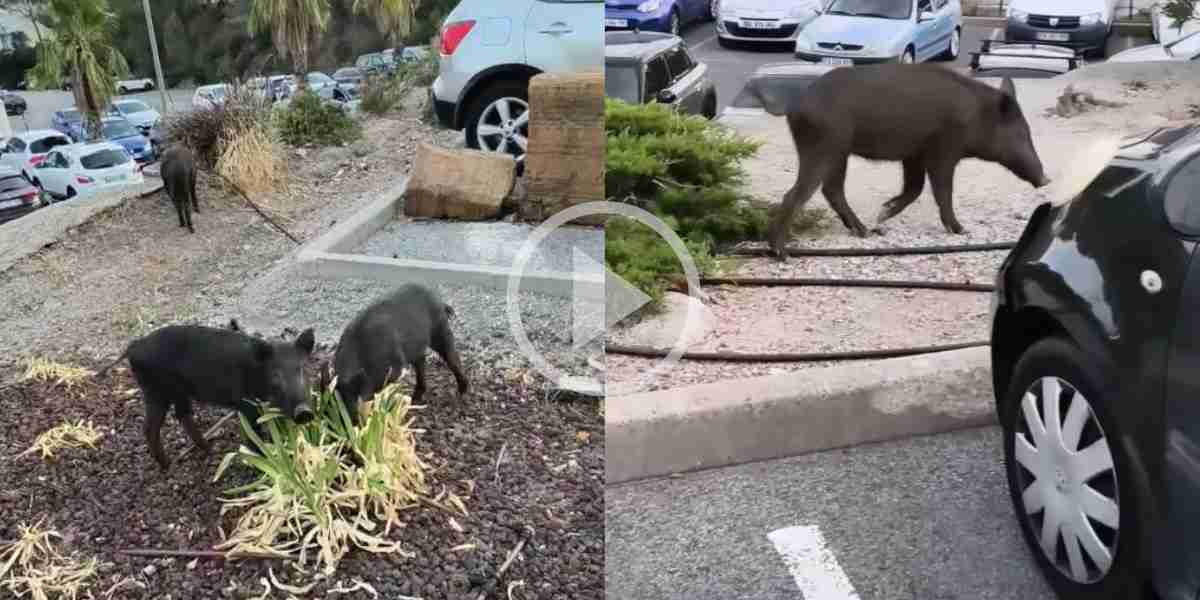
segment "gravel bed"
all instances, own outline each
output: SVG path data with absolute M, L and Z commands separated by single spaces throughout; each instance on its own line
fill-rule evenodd
M 487 266 L 508 267 L 512 266 L 522 246 L 536 228 L 532 225 L 520 223 L 490 222 L 476 223 L 435 221 L 394 222 L 382 229 L 356 249 L 355 253 L 370 255 Z M 547 271 L 570 272 L 576 269 L 574 249 L 578 249 L 594 261 L 598 274 L 603 261 L 603 231 L 597 228 L 575 227 L 563 227 L 554 230 L 534 249 L 526 266 L 526 272 Z
M 402 595 L 433 599 L 466 600 L 489 588 L 487 599 L 600 599 L 603 587 L 603 418 L 594 402 L 545 402 L 523 374 L 481 367 L 472 370 L 473 392 L 462 406 L 454 405 L 452 379 L 443 369 L 431 369 L 427 408 L 414 411 L 418 450 L 430 465 L 431 491 L 449 490 L 462 497 L 472 517 L 456 519 L 460 532 L 443 512 L 421 506 L 403 513 L 404 526 L 391 534 L 413 558 L 351 551 L 332 578 L 320 582 L 306 597 L 324 597 L 337 582 L 366 581 L 385 599 Z M 125 392 L 135 386 L 126 369 L 120 367 L 103 380 L 90 379 L 70 390 L 35 381 L 4 392 L 10 410 L 0 411 L 0 478 L 0 540 L 15 538 L 18 526 L 43 520 L 63 535 L 58 549 L 99 559 L 101 578 L 94 589 L 101 594 L 117 578 L 132 578 L 138 583 L 120 588 L 118 598 L 258 598 L 268 569 L 295 586 L 310 582 L 276 561 L 203 561 L 133 558 L 117 553 L 124 548 L 208 549 L 222 539 L 219 527 L 231 532 L 237 513 L 220 515 L 219 493 L 251 480 L 250 470 L 235 465 L 217 484 L 210 481 L 223 454 L 236 449 L 241 437 L 233 426 L 223 427 L 209 455 L 191 453 L 162 475 L 149 456 L 143 439 L 141 402 Z M 95 449 L 67 449 L 51 464 L 35 456 L 9 459 L 29 446 L 38 434 L 66 420 L 88 419 L 105 434 Z M 175 419 L 169 418 L 162 432 L 168 455 L 177 456 L 190 444 Z M 530 540 L 494 589 L 488 587 L 510 551 L 528 534 Z M 206 429 L 220 417 L 218 408 L 197 409 L 199 426 Z M 352 599 L 372 598 L 365 590 L 343 596 Z M 276 590 L 269 598 L 288 598 Z M 451 550 L 467 543 L 475 548 Z

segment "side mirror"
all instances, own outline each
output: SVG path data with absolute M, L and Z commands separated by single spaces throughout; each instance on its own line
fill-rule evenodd
M 657 94 L 656 98 L 659 103 L 666 104 L 673 104 L 677 101 L 677 97 L 672 91 L 668 89 L 664 89 Z
M 923 10 L 920 14 L 919 18 L 919 22 L 925 22 L 932 21 L 936 18 L 934 13 L 927 10 Z

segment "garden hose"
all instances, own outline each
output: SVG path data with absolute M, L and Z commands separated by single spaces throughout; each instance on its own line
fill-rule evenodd
M 857 351 L 804 353 L 762 353 L 716 352 L 684 352 L 678 357 L 682 360 L 738 362 L 749 363 L 779 363 L 837 361 L 894 358 L 986 346 L 991 344 L 987 341 L 974 341 L 931 346 Z M 605 350 L 606 354 L 613 354 L 651 358 L 666 358 L 670 351 L 656 348 L 611 344 L 607 344 Z
M 799 257 L 842 257 L 875 256 L 924 255 L 1010 250 L 1015 247 L 1016 242 L 1002 242 L 998 243 L 953 245 L 913 247 L 875 248 L 787 248 L 786 252 L 788 256 Z M 769 248 L 735 248 L 726 254 L 736 256 L 775 256 L 774 251 Z
M 850 287 L 873 288 L 924 289 L 947 291 L 988 292 L 994 291 L 994 285 L 935 281 L 850 279 L 804 278 L 745 278 L 711 277 L 699 279 L 702 285 L 726 285 L 756 287 Z

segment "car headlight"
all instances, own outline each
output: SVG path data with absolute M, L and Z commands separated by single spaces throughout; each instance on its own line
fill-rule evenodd
M 1008 17 L 1009 19 L 1024 23 L 1028 21 L 1028 13 L 1022 10 L 1014 8 L 1010 6 L 1008 9 Z
M 816 10 L 811 5 L 801 5 L 793 6 L 789 12 L 789 17 L 800 19 L 806 18 L 817 14 Z
M 1102 13 L 1092 13 L 1081 16 L 1080 21 L 1080 26 L 1089 26 L 1094 25 L 1101 22 L 1102 18 Z
M 661 4 L 661 0 L 647 0 L 638 5 L 637 10 L 643 13 L 648 13 L 656 11 L 660 8 Z

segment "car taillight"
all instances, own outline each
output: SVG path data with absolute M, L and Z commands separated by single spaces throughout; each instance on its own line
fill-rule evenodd
M 75 178 L 77 183 L 84 184 L 89 184 L 94 183 L 94 179 L 90 177 L 86 176 L 77 175 Z
M 20 197 L 26 202 L 24 203 L 31 203 L 37 200 L 39 195 L 36 190 L 32 190 Z
M 447 56 L 452 55 L 463 40 L 469 33 L 475 24 L 475 20 L 465 20 L 447 24 L 443 29 L 441 35 L 441 44 L 440 51 L 442 55 Z
M 39 155 L 33 155 L 30 160 L 30 164 L 34 166 L 38 165 L 45 160 L 47 154 L 43 154 Z

